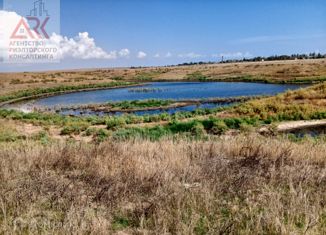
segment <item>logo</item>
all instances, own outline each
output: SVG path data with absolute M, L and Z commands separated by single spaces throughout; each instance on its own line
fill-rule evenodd
M 14 63 L 21 63 L 58 62 L 57 56 L 58 46 L 51 42 L 51 36 L 53 33 L 60 34 L 59 30 L 60 14 L 59 16 L 60 6 L 60 0 L 4 0 L 4 10 L 6 10 L 6 2 L 8 2 L 8 7 L 17 14 L 18 19 L 14 19 L 16 22 L 13 27 L 12 23 L 9 30 L 7 49 L 3 57 L 3 62 Z
M 46 31 L 45 29 L 46 25 L 50 18 L 48 12 L 45 7 L 45 4 L 43 0 L 39 0 L 35 1 L 33 5 L 34 5 L 33 9 L 30 10 L 30 14 L 26 17 L 28 24 L 25 22 L 24 18 L 21 19 L 18 24 L 11 36 L 11 39 L 25 39 L 30 38 L 35 39 L 35 37 L 32 32 L 32 30 L 33 30 L 36 36 L 37 37 L 41 39 L 42 38 L 49 38 L 49 36 Z M 41 18 L 44 14 L 46 16 L 43 22 L 41 22 Z M 33 28 L 31 29 L 30 29 L 29 25 L 33 25 L 34 24 Z

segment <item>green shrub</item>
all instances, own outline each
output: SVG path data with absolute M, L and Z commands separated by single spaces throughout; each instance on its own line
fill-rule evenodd
M 199 71 L 197 71 L 192 73 L 191 73 L 186 76 L 186 79 L 191 80 L 206 81 L 207 81 L 208 78 Z
M 88 127 L 89 125 L 86 123 L 72 123 L 74 124 L 70 124 L 66 126 L 61 130 L 60 134 L 63 135 L 79 134 L 83 131 L 85 131 Z
M 23 136 L 19 135 L 16 131 L 10 129 L 2 128 L 0 130 L 0 142 L 14 142 L 20 139 L 25 139 L 25 136 Z
M 118 140 L 135 139 L 139 138 L 142 139 L 148 139 L 152 141 L 155 141 L 160 139 L 161 137 L 166 136 L 172 134 L 169 130 L 162 126 L 155 126 L 157 127 L 147 128 L 136 128 L 120 129 L 113 133 L 113 138 Z
M 249 124 L 245 123 L 241 123 L 240 126 L 240 131 L 243 132 L 251 132 L 253 130 L 253 126 Z
M 113 218 L 112 227 L 113 231 L 117 231 L 122 230 L 129 227 L 131 224 L 130 220 L 126 217 L 118 216 L 120 217 L 115 217 Z
M 191 131 L 191 134 L 195 136 L 201 136 L 205 134 L 206 134 L 206 132 L 203 124 L 199 122 L 194 122 L 190 131 Z
M 96 133 L 96 134 L 95 138 L 97 142 L 102 142 L 107 139 L 110 135 L 110 132 L 107 130 L 103 129 L 99 129 Z
M 123 80 L 123 77 L 119 76 L 115 76 L 110 78 L 112 80 L 119 81 Z
M 126 124 L 126 120 L 122 117 L 114 117 L 112 118 L 108 120 L 107 119 L 106 126 L 107 124 L 107 129 L 112 130 L 116 130 L 116 129 L 124 127 Z
M 41 131 L 34 136 L 33 137 L 34 140 L 38 140 L 39 141 L 44 145 L 48 144 L 50 142 L 50 138 L 47 132 L 43 130 Z
M 143 122 L 144 121 L 142 116 L 133 115 L 129 115 L 125 117 L 125 120 L 126 124 L 139 124 Z
M 228 129 L 228 127 L 223 120 L 218 120 L 214 121 L 212 126 L 210 132 L 215 135 L 220 135 L 225 133 Z
M 172 101 L 168 100 L 150 99 L 148 100 L 139 100 L 125 101 L 112 103 L 108 103 L 108 105 L 109 105 L 113 108 L 128 109 L 143 108 L 158 107 L 171 105 Z
M 97 132 L 97 128 L 91 127 L 89 128 L 87 128 L 85 132 L 85 136 L 89 136 L 93 135 Z
M 160 116 L 160 120 L 165 121 L 171 121 L 172 119 L 170 114 L 166 113 L 161 113 Z

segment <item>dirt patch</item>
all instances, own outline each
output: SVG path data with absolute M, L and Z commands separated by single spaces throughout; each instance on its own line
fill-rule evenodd
M 302 129 L 307 128 L 311 128 L 323 126 L 326 126 L 326 120 L 313 120 L 311 121 L 294 121 L 286 122 L 282 123 L 277 126 L 277 130 L 280 132 L 284 132 L 294 130 Z

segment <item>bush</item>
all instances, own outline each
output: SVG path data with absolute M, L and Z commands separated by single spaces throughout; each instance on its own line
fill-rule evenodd
M 107 130 L 103 129 L 99 129 L 97 132 L 95 138 L 97 143 L 98 142 L 102 142 L 106 140 L 110 135 L 110 132 Z
M 196 72 L 188 74 L 186 77 L 186 79 L 191 80 L 206 81 L 207 81 L 207 77 L 200 72 L 201 71 L 196 71 Z
M 47 132 L 43 130 L 41 131 L 34 136 L 33 137 L 34 140 L 37 140 L 41 142 L 41 144 L 45 145 L 49 143 L 50 142 L 50 138 Z
M 155 126 L 157 127 L 149 128 L 136 128 L 120 129 L 117 131 L 113 133 L 113 138 L 117 140 L 136 139 L 136 138 L 147 139 L 154 141 L 159 140 L 161 137 L 166 136 L 171 134 L 171 132 L 167 129 L 161 126 Z
M 150 99 L 148 100 L 138 100 L 126 101 L 110 103 L 107 104 L 113 108 L 128 109 L 144 108 L 155 107 L 167 106 L 171 104 L 173 102 L 170 100 L 164 100 L 154 99 Z
M 185 122 L 181 122 L 175 121 L 171 123 L 170 123 L 167 128 L 169 128 L 169 130 L 170 130 L 174 133 L 186 132 L 190 132 L 194 126 L 196 121 Z
M 110 119 L 106 121 L 107 129 L 110 130 L 117 130 L 117 129 L 125 126 L 126 124 L 126 120 L 122 117 L 115 117 Z
M 63 128 L 60 133 L 62 135 L 69 135 L 74 134 L 78 135 L 79 134 L 83 131 L 84 131 L 88 128 L 88 124 L 86 123 L 75 123 L 68 125 Z
M 90 128 L 86 128 L 88 129 L 85 131 L 85 136 L 89 136 L 93 135 L 97 132 L 97 128 L 92 128 L 94 127 Z
M 199 122 L 194 122 L 192 127 L 191 130 L 191 134 L 195 136 L 201 136 L 205 134 L 206 134 L 206 132 L 203 124 Z
M 142 116 L 132 115 L 128 115 L 125 120 L 126 124 L 138 124 L 143 122 L 143 118 Z
M 166 113 L 162 113 L 161 115 L 160 113 L 160 120 L 165 121 L 171 121 L 171 119 L 172 119 L 170 114 Z
M 228 129 L 228 127 L 223 120 L 216 120 L 218 121 L 214 121 L 210 131 L 211 131 L 212 134 L 219 135 L 224 134 Z
M 253 129 L 252 125 L 246 123 L 242 123 L 241 125 L 240 123 L 240 131 L 243 132 L 251 132 Z

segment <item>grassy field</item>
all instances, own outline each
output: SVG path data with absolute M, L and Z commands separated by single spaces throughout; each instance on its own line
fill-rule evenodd
M 64 234 L 68 233 L 91 234 L 163 234 L 216 234 L 220 233 L 243 234 L 320 234 L 326 233 L 325 186 L 325 144 L 312 141 L 296 143 L 280 138 L 268 138 L 255 135 L 240 136 L 210 141 L 162 140 L 158 142 L 152 142 L 141 140 L 122 142 L 104 142 L 99 145 L 72 143 L 50 143 L 45 145 L 25 140 L 8 144 L 0 144 L 0 206 L 0 232 L 4 234 L 15 233 L 39 233 Z
M 326 119 L 326 83 L 322 83 L 308 88 L 294 91 L 289 91 L 274 97 L 253 99 L 240 104 L 221 108 L 207 109 L 199 109 L 189 112 L 180 112 L 170 115 L 164 112 L 160 114 L 138 116 L 131 114 L 127 114 L 120 116 L 103 116 L 75 117 L 63 116 L 56 114 L 40 113 L 36 112 L 28 113 L 23 113 L 19 111 L 9 110 L 0 110 L 0 117 L 50 129 L 51 127 L 57 129 L 62 136 L 66 136 L 78 139 L 85 136 L 97 139 L 100 130 L 101 140 L 108 138 L 123 139 L 127 139 L 138 137 L 156 140 L 168 136 L 173 136 L 179 134 L 193 138 L 201 138 L 213 135 L 218 136 L 227 132 L 236 130 L 238 131 L 256 129 L 269 124 L 276 124 L 283 121 L 312 120 Z M 110 104 L 120 109 L 140 107 L 163 106 L 165 102 L 158 100 L 150 101 L 126 102 Z
M 326 119 L 326 83 L 320 83 L 307 88 L 288 92 L 272 97 L 260 97 L 227 107 L 211 109 L 199 109 L 192 112 L 138 116 L 127 114 L 122 116 L 86 117 L 75 117 L 39 112 L 24 113 L 19 111 L 0 109 L 0 234 L 199 234 L 326 234 L 325 136 L 299 138 L 290 134 L 280 134 L 273 128 L 287 121 L 317 120 Z M 2 74 L 2 85 L 0 101 L 4 102 L 34 96 L 85 89 L 95 89 L 134 85 L 131 81 L 144 81 L 176 79 L 204 81 L 217 79 L 274 82 L 285 83 L 289 82 L 316 81 L 322 82 L 326 72 L 323 60 L 202 65 L 178 67 L 34 73 Z M 140 102 L 124 102 L 108 104 L 120 109 L 145 108 L 170 105 L 170 101 L 147 100 Z M 272 131 L 266 135 L 259 134 L 262 127 L 267 127 Z
M 273 97 L 263 99 L 248 101 L 248 102 L 229 111 L 229 115 L 244 116 L 255 117 L 266 120 L 269 119 L 272 121 L 295 120 L 300 120 L 319 119 L 326 118 L 324 114 L 326 111 L 326 83 L 321 83 L 323 84 L 316 85 L 309 88 L 293 91 L 289 91 L 283 94 Z
M 326 59 L 319 59 L 317 60 L 301 60 L 283 61 L 261 62 L 232 63 L 228 64 L 214 64 L 186 66 L 160 67 L 138 68 L 120 68 L 108 69 L 86 70 L 60 71 L 42 72 L 6 73 L 0 73 L 0 95 L 23 89 L 54 87 L 60 85 L 69 85 L 92 84 L 126 80 L 131 81 L 145 82 L 152 81 L 190 80 L 197 81 L 223 80 L 228 81 L 244 81 L 251 82 L 256 81 L 260 82 L 281 83 L 311 83 L 326 80 Z

